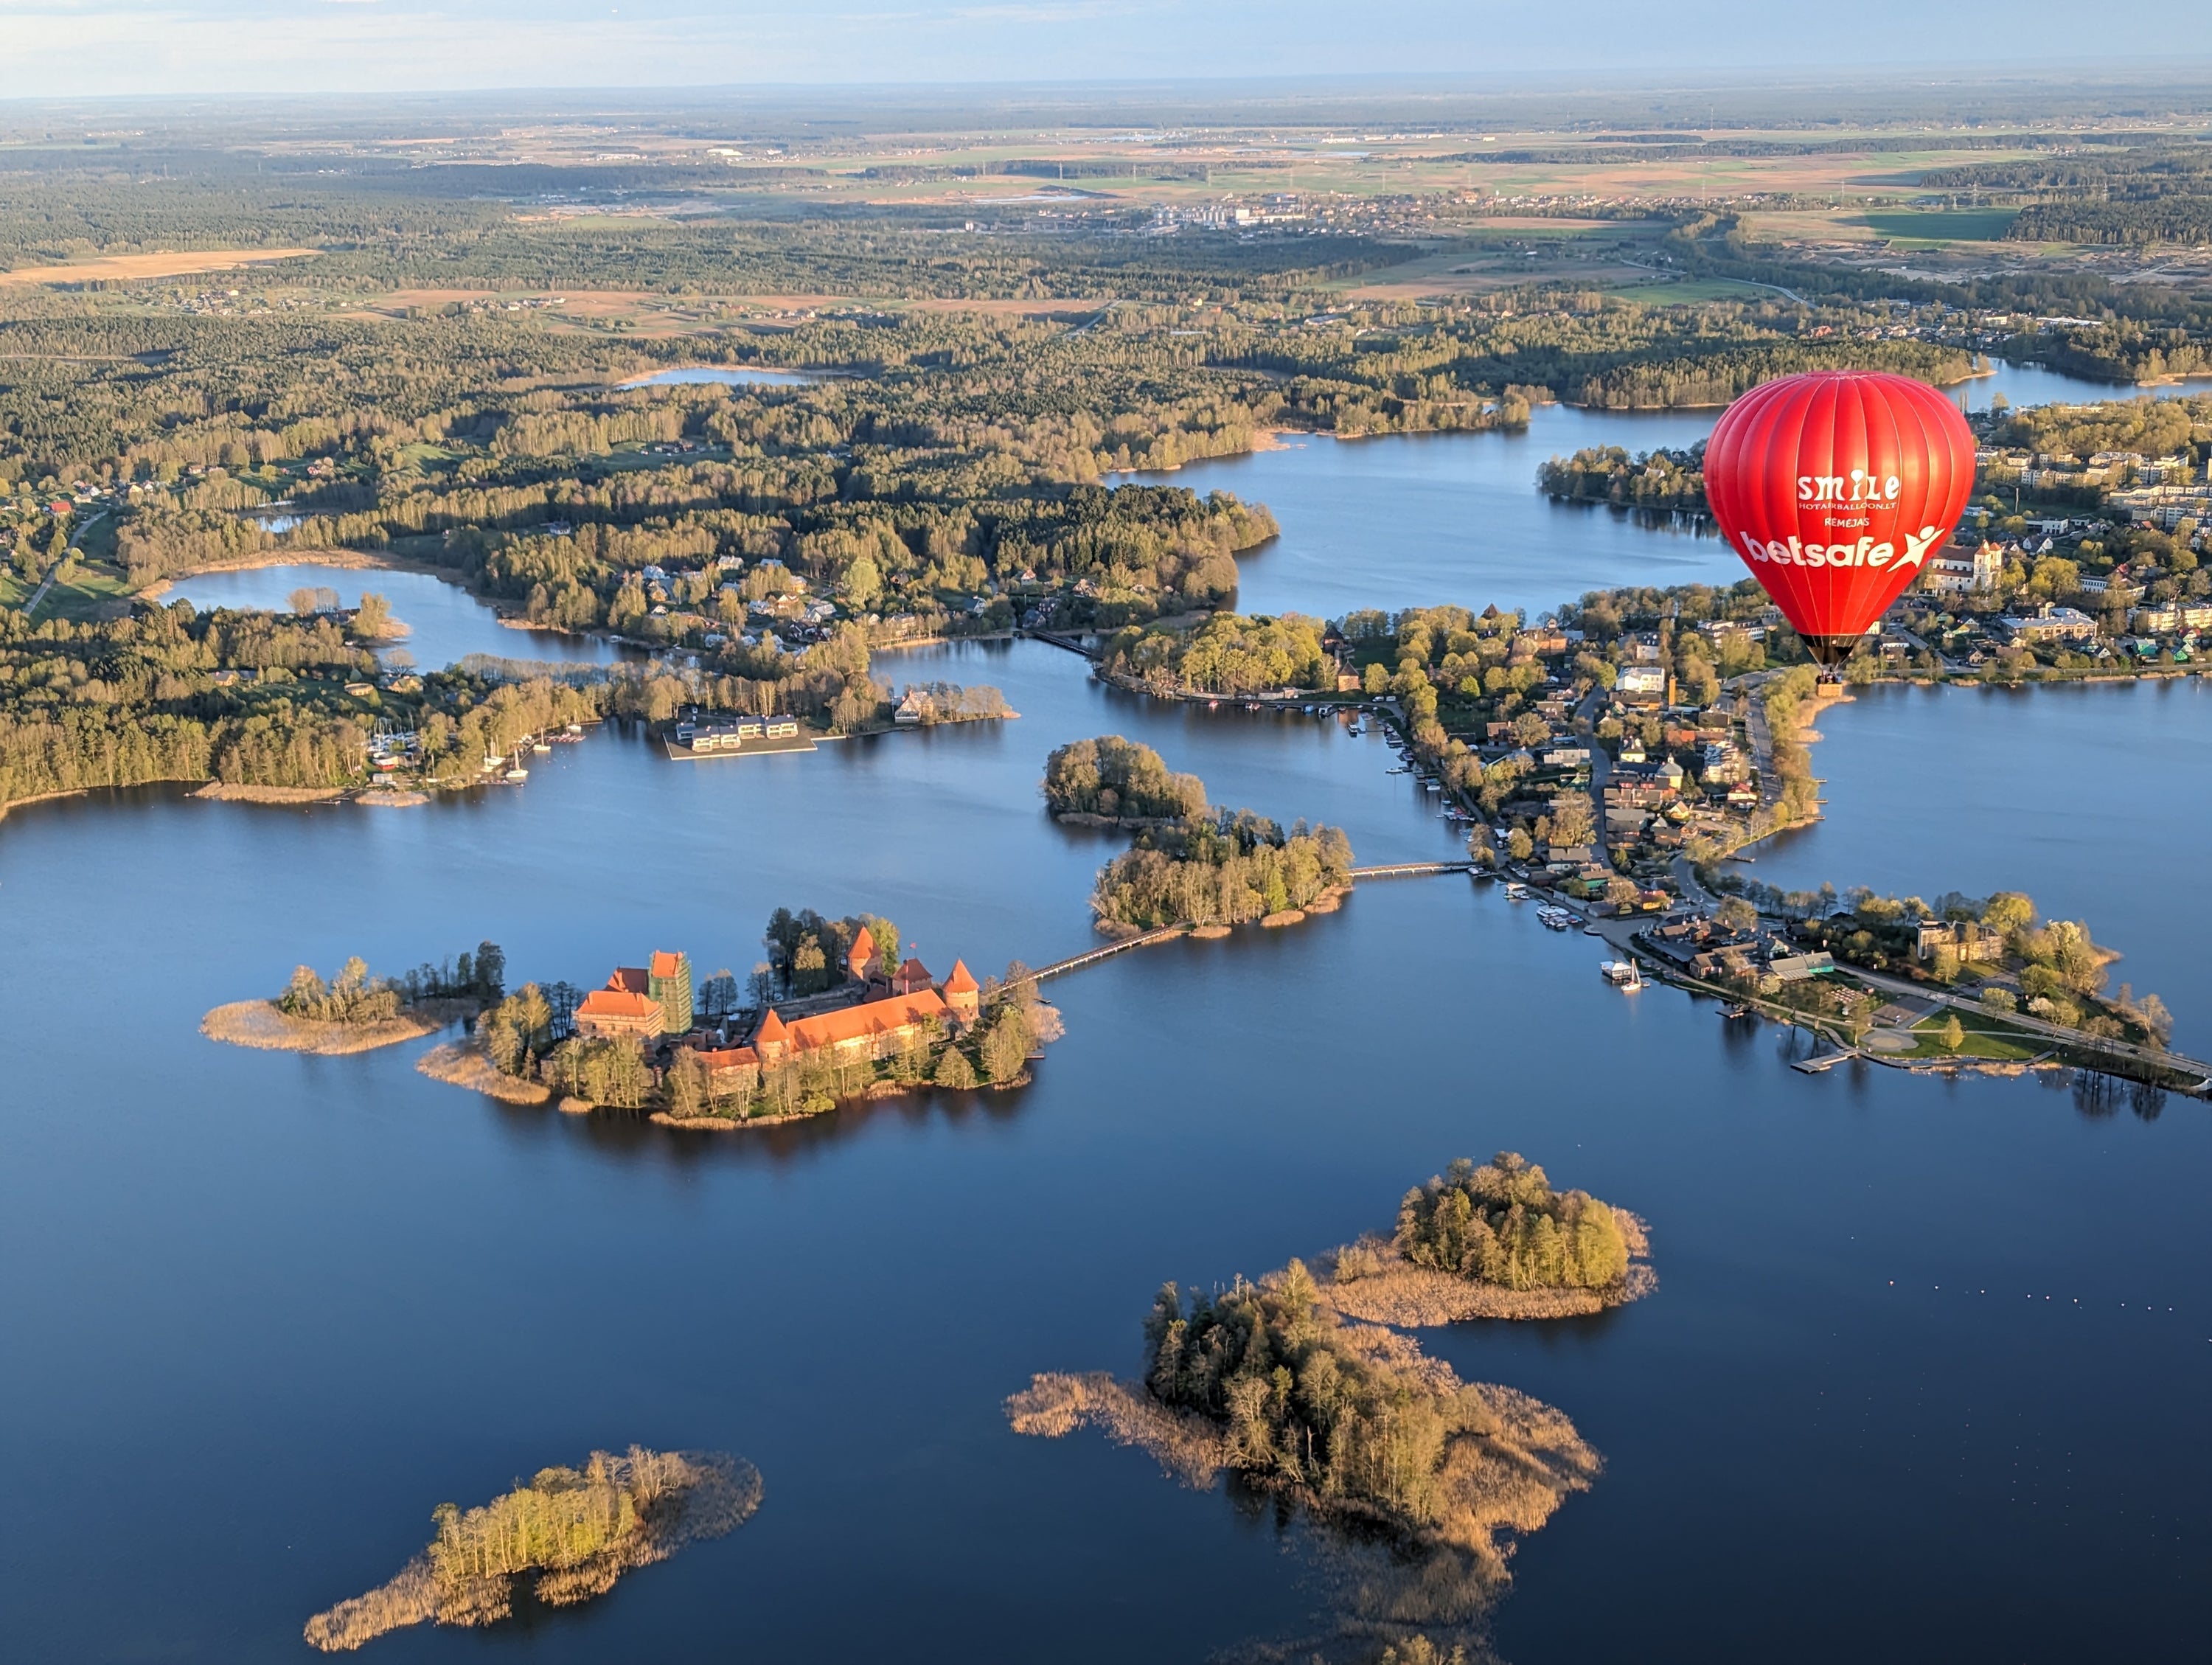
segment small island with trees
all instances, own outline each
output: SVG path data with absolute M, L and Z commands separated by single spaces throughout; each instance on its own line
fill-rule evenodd
M 1544 1319 L 1589 1314 L 1639 1298 L 1656 1289 L 1646 1229 L 1636 1216 L 1578 1191 L 1555 1192 L 1542 1168 L 1509 1151 L 1479 1166 L 1465 1158 L 1405 1194 L 1391 1237 L 1368 1237 L 1336 1251 L 1323 1298 L 1348 1317 L 1400 1326 L 1437 1325 L 1478 1318 Z
M 1042 787 L 1048 810 L 1058 820 L 1133 828 L 1133 848 L 1100 869 L 1091 902 L 1100 932 L 1123 938 L 1182 924 L 1201 936 L 1223 936 L 1234 925 L 1256 921 L 1269 927 L 1297 923 L 1310 913 L 1332 911 L 1350 885 L 1354 857 L 1340 829 L 1297 822 L 1290 829 L 1251 811 L 1208 807 L 1205 785 L 1195 775 L 1172 773 L 1155 750 L 1115 735 L 1060 746 L 1048 757 Z
M 321 1651 L 350 1651 L 389 1632 L 426 1621 L 460 1626 L 485 1626 L 509 1616 L 516 1580 L 535 1571 L 534 1597 L 545 1606 L 572 1606 L 606 1593 L 624 1573 L 666 1559 L 689 1543 L 723 1537 L 744 1523 L 758 1509 L 764 1488 L 753 1466 L 720 1453 L 659 1453 L 633 1446 L 624 1456 L 594 1451 L 580 1468 L 549 1468 L 487 1504 L 464 1511 L 448 1502 L 433 1511 L 437 1536 L 386 1584 L 315 1614 L 305 1626 L 305 1640 Z
M 424 964 L 398 977 L 372 977 L 363 959 L 351 957 L 327 982 L 307 965 L 296 967 L 285 989 L 275 999 L 232 1002 L 211 1010 L 202 1020 L 201 1031 L 212 1039 L 251 1048 L 337 1055 L 362 1052 L 422 1037 L 453 1022 L 468 1018 L 503 997 L 504 955 L 498 945 L 487 941 L 454 960 Z
M 1197 775 L 1170 772 L 1156 750 L 1116 734 L 1073 742 L 1058 748 L 1048 755 L 1042 790 L 1053 818 L 1065 823 L 1132 827 L 1203 816 L 1208 808 L 1205 786 Z
M 1207 1489 L 1223 1470 L 1304 1511 L 1341 1543 L 1385 1546 L 1384 1561 L 1355 1583 L 1363 1629 L 1404 1643 L 1429 1625 L 1462 1628 L 1476 1621 L 1506 1586 L 1512 1537 L 1540 1529 L 1570 1493 L 1589 1488 L 1602 1463 L 1564 1413 L 1509 1387 L 1466 1382 L 1406 1337 L 1380 1325 L 1346 1322 L 1307 1267 L 1295 1259 L 1283 1271 L 1210 1297 L 1164 1286 L 1145 1324 L 1145 1371 L 1140 1382 L 1119 1382 L 1107 1373 L 1040 1375 L 1006 1404 L 1016 1432 L 1051 1438 L 1095 1425 L 1120 1443 L 1140 1445 L 1186 1484 Z

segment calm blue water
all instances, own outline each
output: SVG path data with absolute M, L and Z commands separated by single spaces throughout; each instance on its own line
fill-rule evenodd
M 1972 380 L 1948 390 L 1962 410 L 1982 411 L 1991 408 L 1993 399 L 2000 394 L 2014 408 L 2057 403 L 2078 403 L 2144 397 L 2163 398 L 2190 397 L 2212 391 L 2212 377 L 2190 377 L 2182 381 L 2150 387 L 2095 381 L 2028 364 L 2016 364 L 1998 361 L 1995 374 Z
M 426 573 L 301 563 L 201 574 L 173 580 L 162 599 L 186 599 L 201 611 L 221 608 L 284 610 L 293 592 L 302 587 L 334 589 L 345 607 L 357 606 L 363 592 L 379 592 L 389 600 L 393 616 L 410 628 L 408 635 L 392 645 L 424 669 L 442 668 L 474 652 L 514 659 L 605 664 L 629 655 L 599 638 L 502 625 L 493 610 L 440 576 Z
M 1230 802 L 1344 822 L 1366 860 L 1449 854 L 1455 841 L 1366 741 L 1320 721 L 1157 705 L 1103 690 L 1073 658 L 1030 644 L 929 651 L 887 670 L 1003 686 L 1022 720 L 830 747 L 815 755 L 676 765 L 613 731 L 539 761 L 528 784 L 410 811 L 255 809 L 149 792 L 31 807 L 0 829 L 0 1000 L 17 1017 L 0 1147 L 0 1417 L 11 1431 L 0 1626 L 22 1660 L 297 1659 L 308 1613 L 385 1579 L 425 1540 L 434 1504 L 480 1501 L 541 1465 L 628 1442 L 735 1449 L 762 1465 L 768 1502 L 743 1532 L 630 1578 L 607 1601 L 484 1635 L 415 1630 L 374 1644 L 380 1659 L 649 1660 L 745 1649 L 763 1659 L 1019 1661 L 1183 1660 L 1307 1626 L 1315 1589 L 1271 1520 L 1182 1490 L 1095 1436 L 1037 1443 L 1009 1433 L 998 1405 L 1036 1370 L 1130 1367 L 1152 1289 L 1259 1272 L 1389 1221 L 1401 1191 L 1454 1157 L 1511 1147 L 1651 1218 L 1663 1283 L 1653 1299 L 1587 1323 L 1462 1327 L 1431 1339 L 1466 1375 L 1510 1382 L 1564 1407 L 1607 1457 L 1607 1474 L 1522 1547 L 1497 1636 L 1520 1665 L 1651 1654 L 1653 1637 L 1695 1636 L 1701 1661 L 2180 1658 L 2203 1634 L 2211 1305 L 2192 1243 L 2212 1140 L 2203 1104 L 2094 1118 L 2036 1085 L 1789 1071 L 1783 1036 L 1735 1032 L 1682 995 L 1605 988 L 1590 945 L 1458 879 L 1377 883 L 1306 927 L 1141 951 L 1054 986 L 1071 1031 L 1022 1092 L 873 1105 L 786 1131 L 716 1139 L 500 1106 L 414 1074 L 410 1048 L 328 1060 L 219 1048 L 193 1032 L 208 1006 L 277 986 L 296 959 L 401 964 L 492 936 L 520 974 L 586 980 L 655 945 L 744 971 L 774 905 L 887 910 L 933 964 L 1045 959 L 1085 944 L 1088 877 L 1117 842 L 1048 823 L 1035 782 L 1052 744 L 1106 730 L 1147 740 Z M 93 1045 L 72 964 L 92 942 L 129 975 L 128 1007 Z M 2185 883 L 2195 852 L 2146 840 L 2128 883 Z M 2167 998 L 2203 1010 L 2203 977 Z
M 1401 1191 L 1455 1157 L 1512 1148 L 1651 1220 L 1662 1288 L 1595 1321 L 1426 1333 L 1456 1368 L 1558 1404 L 1607 1456 L 1606 1474 L 1521 1547 L 1495 1636 L 1517 1665 L 1644 1657 L 1830 1662 L 2192 1658 L 2206 1634 L 2212 1299 L 2201 1270 L 2212 1116 L 2181 1098 L 2109 1111 L 2028 1081 L 1929 1082 L 1869 1067 L 1800 1076 L 1787 1034 L 1731 1026 L 1674 991 L 1607 989 L 1593 945 L 1457 878 L 1374 884 L 1306 927 L 1141 951 L 1051 987 L 1070 1031 L 1020 1092 L 883 1103 L 794 1127 L 719 1139 L 498 1105 L 415 1074 L 416 1046 L 343 1060 L 248 1052 L 200 1038 L 200 1013 L 356 951 L 387 968 L 497 939 L 518 975 L 588 981 L 657 945 L 744 973 L 775 905 L 890 913 L 933 967 L 1045 961 L 1086 945 L 1089 878 L 1121 841 L 1049 823 L 1036 782 L 1052 745 L 1106 731 L 1147 741 L 1229 803 L 1344 823 L 1367 861 L 1450 855 L 1458 844 L 1379 744 L 1323 720 L 1162 705 L 1103 690 L 1073 657 L 1031 643 L 939 648 L 882 661 L 887 677 L 998 684 L 1023 719 L 829 746 L 816 754 L 676 765 L 611 728 L 536 763 L 528 782 L 404 811 L 257 809 L 149 791 L 32 806 L 0 822 L 0 1001 L 15 1018 L 0 1124 L 0 1381 L 11 1506 L 0 1513 L 0 1627 L 11 1661 L 298 1660 L 307 1614 L 383 1581 L 425 1541 L 435 1503 L 477 1503 L 541 1466 L 628 1443 L 734 1449 L 762 1466 L 768 1500 L 752 1525 L 629 1578 L 605 1601 L 478 1634 L 417 1629 L 371 1644 L 381 1660 L 758 1658 L 1000 1662 L 1184 1660 L 1316 1626 L 1308 1564 L 1267 1514 L 1184 1491 L 1102 1438 L 1018 1439 L 999 1407 L 1036 1370 L 1131 1368 L 1152 1290 L 1258 1273 L 1388 1223 Z M 1777 882 L 2027 890 L 2050 910 L 2085 915 L 2200 1036 L 2212 984 L 2196 951 L 2207 692 L 2197 685 L 2006 695 L 1881 691 L 1822 717 L 1829 819 L 1751 870 Z M 1401 541 L 1346 605 L 1459 599 L 1504 557 L 1458 532 L 1451 482 L 1511 443 L 1476 437 L 1325 444 L 1249 461 L 1326 465 L 1310 498 L 1266 489 L 1287 536 L 1245 567 L 1288 592 L 1339 582 L 1319 552 L 1382 525 Z M 195 602 L 277 605 L 300 584 L 382 589 L 428 665 L 438 580 L 313 567 L 186 580 Z M 436 638 L 445 654 L 533 641 L 478 618 Z M 130 993 L 93 1009 L 76 975 L 89 944 Z M 1623 525 L 1662 566 L 1719 549 Z M 1639 450 L 1697 422 L 1607 418 Z M 1518 453 L 1511 501 L 1524 505 L 1546 445 Z M 1419 484 L 1425 520 L 1376 481 Z M 1593 540 L 1559 567 L 1617 558 Z
M 672 368 L 633 378 L 618 385 L 624 388 L 656 386 L 714 384 L 748 386 L 785 386 L 807 385 L 823 379 L 815 373 L 732 367 L 691 366 Z
M 1145 478 L 1206 491 L 1223 489 L 1269 505 L 1284 529 L 1281 538 L 1240 560 L 1239 607 L 1247 611 L 1339 617 L 1354 608 L 1455 604 L 1520 611 L 1531 617 L 1598 587 L 1738 582 L 1745 566 L 1717 537 L 1686 521 L 1656 523 L 1601 507 L 1553 505 L 1534 489 L 1541 463 L 1584 447 L 1619 445 L 1632 453 L 1689 447 L 1709 436 L 1718 411 L 1634 413 L 1539 406 L 1524 432 L 1336 439 L 1290 435 L 1284 449 L 1196 463 Z M 1995 374 L 1959 385 L 1954 396 L 1978 410 L 2000 392 L 2015 405 L 2146 394 L 2027 366 L 2000 364 Z M 2155 390 L 2167 397 L 2204 385 Z

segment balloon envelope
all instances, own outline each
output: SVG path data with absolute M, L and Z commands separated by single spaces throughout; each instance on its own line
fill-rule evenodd
M 1765 383 L 1741 397 L 1723 415 L 1708 444 L 1705 463 L 1707 501 L 1722 531 L 1821 663 L 1838 663 L 1948 539 L 1966 505 L 1975 477 L 1975 443 L 1964 418 L 1939 391 L 1905 376 L 1847 370 L 1801 373 Z

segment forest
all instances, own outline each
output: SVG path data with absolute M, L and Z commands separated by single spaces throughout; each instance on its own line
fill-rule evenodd
M 1538 488 L 1555 501 L 1594 502 L 1662 513 L 1706 512 L 1703 467 L 1705 445 L 1702 441 L 1686 449 L 1660 448 L 1632 455 L 1620 447 L 1584 448 L 1563 459 L 1554 456 L 1540 467 Z
M 1171 773 L 1158 753 L 1148 746 L 1110 735 L 1069 743 L 1049 753 L 1042 788 L 1049 812 L 1056 817 L 1086 816 L 1121 821 L 1172 820 L 1205 815 L 1208 805 L 1205 787 L 1195 775 Z
M 2027 160 L 1957 167 L 1933 171 L 1923 182 L 1936 188 L 1969 187 L 2028 198 L 2004 235 L 2012 241 L 2054 241 L 2137 246 L 2162 242 L 2201 243 L 2212 239 L 2212 144 L 2168 140 L 2142 144 L 2076 150 Z
M 1620 1283 L 1628 1269 L 1628 1249 L 1610 1207 L 1579 1190 L 1560 1194 L 1552 1189 L 1543 1170 L 1513 1152 L 1501 1152 L 1486 1165 L 1456 1159 L 1445 1174 L 1409 1191 L 1401 1204 L 1394 1243 L 1411 1264 L 1516 1290 L 1566 1288 L 1600 1289 Z
M 2199 394 L 2183 398 L 2136 398 L 2080 404 L 2056 404 L 2027 407 L 1991 416 L 1986 439 L 1992 445 L 2081 459 L 2103 452 L 2130 452 L 2153 458 L 2177 454 L 2212 454 L 2212 395 Z
M 1123 629 L 1107 643 L 1100 664 L 1109 675 L 1150 692 L 1241 696 L 1292 690 L 1334 690 L 1334 665 L 1323 645 L 1322 623 L 1291 614 L 1275 618 L 1218 612 L 1193 625 L 1182 622 Z
M 189 179 L 134 184 L 46 151 L 23 159 L 25 195 L 0 211 L 0 261 L 167 246 L 315 246 L 316 258 L 229 272 L 219 308 L 169 279 L 86 290 L 9 289 L 0 310 L 0 585 L 16 596 L 58 568 L 129 588 L 208 564 L 337 547 L 428 562 L 535 623 L 686 650 L 696 665 L 558 681 L 483 665 L 349 695 L 377 673 L 367 626 L 276 616 L 195 616 L 116 600 L 0 623 L 0 799 L 164 780 L 331 790 L 362 783 L 364 740 L 380 722 L 418 734 L 428 778 L 453 775 L 547 721 L 786 710 L 834 733 L 884 721 L 893 691 L 871 674 L 870 650 L 902 641 L 1029 626 L 1108 634 L 1107 671 L 1129 686 L 1224 698 L 1334 686 L 1317 622 L 1236 616 L 1237 558 L 1277 533 L 1266 507 L 1127 474 L 1248 450 L 1272 428 L 1356 433 L 1518 424 L 1545 398 L 1619 408 L 1719 403 L 1763 376 L 1822 363 L 1875 363 L 1940 380 L 1964 374 L 1965 355 L 1919 340 L 1881 338 L 1894 298 L 2053 307 L 2097 321 L 2037 339 L 2049 362 L 2091 374 L 2165 374 L 2199 364 L 2212 315 L 2184 292 L 2033 272 L 1948 287 L 1790 262 L 1752 247 L 1727 212 L 1687 216 L 1665 243 L 1680 270 L 1796 288 L 1808 298 L 1652 307 L 1556 282 L 1425 302 L 1346 300 L 1320 283 L 1407 250 L 1346 237 L 1146 242 L 1093 229 L 1045 235 L 1027 221 L 955 246 L 904 211 L 842 210 L 825 218 L 520 225 L 505 205 L 398 169 L 271 182 L 206 152 Z M 1423 755 L 1462 786 L 1473 768 L 1441 724 L 1515 720 L 1530 693 L 1526 664 L 1454 653 L 1433 633 L 1429 659 L 1359 665 L 1412 705 Z M 465 304 L 384 307 L 388 284 L 437 282 L 500 295 L 614 281 L 672 308 L 673 334 Z M 1664 453 L 1554 459 L 1543 487 L 1564 497 L 1666 512 L 1696 507 L 1698 459 Z M 637 374 L 688 362 L 806 369 L 819 379 L 789 386 L 624 386 Z M 1097 298 L 1083 318 L 921 309 L 920 297 Z M 762 286 L 853 298 L 772 322 L 725 304 Z M 56 495 L 100 501 L 100 546 L 72 553 Z M 2143 179 L 2195 178 L 2177 161 L 2136 157 Z M 251 513 L 281 501 L 299 524 L 272 532 Z M 704 189 L 721 177 L 707 167 L 664 183 Z
M 641 678 L 581 688 L 544 680 L 510 685 L 448 670 L 415 679 L 412 693 L 371 684 L 377 661 L 331 619 L 224 611 L 201 613 L 183 601 L 164 606 L 140 605 L 121 618 L 76 623 L 62 617 L 28 623 L 20 610 L 0 611 L 0 806 L 50 793 L 171 781 L 219 781 L 233 786 L 337 788 L 359 784 L 366 777 L 368 739 L 379 720 L 393 720 L 419 735 L 426 773 L 454 767 L 472 776 L 483 756 L 503 754 L 520 736 L 647 704 L 653 690 Z

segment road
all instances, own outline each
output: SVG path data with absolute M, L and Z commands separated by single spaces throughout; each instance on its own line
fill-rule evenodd
M 1765 677 L 1746 679 L 1741 692 L 1746 711 L 1746 727 L 1759 777 L 1761 807 L 1769 816 L 1769 825 L 1777 818 L 1782 786 L 1774 763 L 1772 735 L 1760 690 Z
M 58 561 L 23 605 L 22 611 L 27 621 L 31 620 L 53 586 L 59 574 L 61 562 Z M 86 532 L 104 516 L 106 511 L 101 509 L 85 518 L 73 532 L 65 548 L 69 552 L 80 549 L 80 541 Z
M 1608 830 L 1607 826 L 1605 790 L 1610 777 L 1611 755 L 1595 737 L 1595 715 L 1611 698 L 1610 691 L 1601 687 L 1594 687 L 1580 703 L 1575 712 L 1577 732 L 1583 739 L 1590 757 L 1590 793 L 1595 845 L 1600 860 L 1610 860 Z
M 2100 1039 L 2039 1018 L 2023 1012 L 2001 1013 L 2004 1024 L 2079 1049 L 2089 1048 L 2181 1073 L 2195 1073 L 2203 1079 L 2199 1088 L 2212 1087 L 2212 1064 L 2183 1055 L 2115 1040 Z M 1927 985 L 1899 979 L 1851 966 L 1844 969 L 1850 977 L 1875 988 L 1988 1017 L 1993 1014 L 1978 1000 L 1932 990 Z

